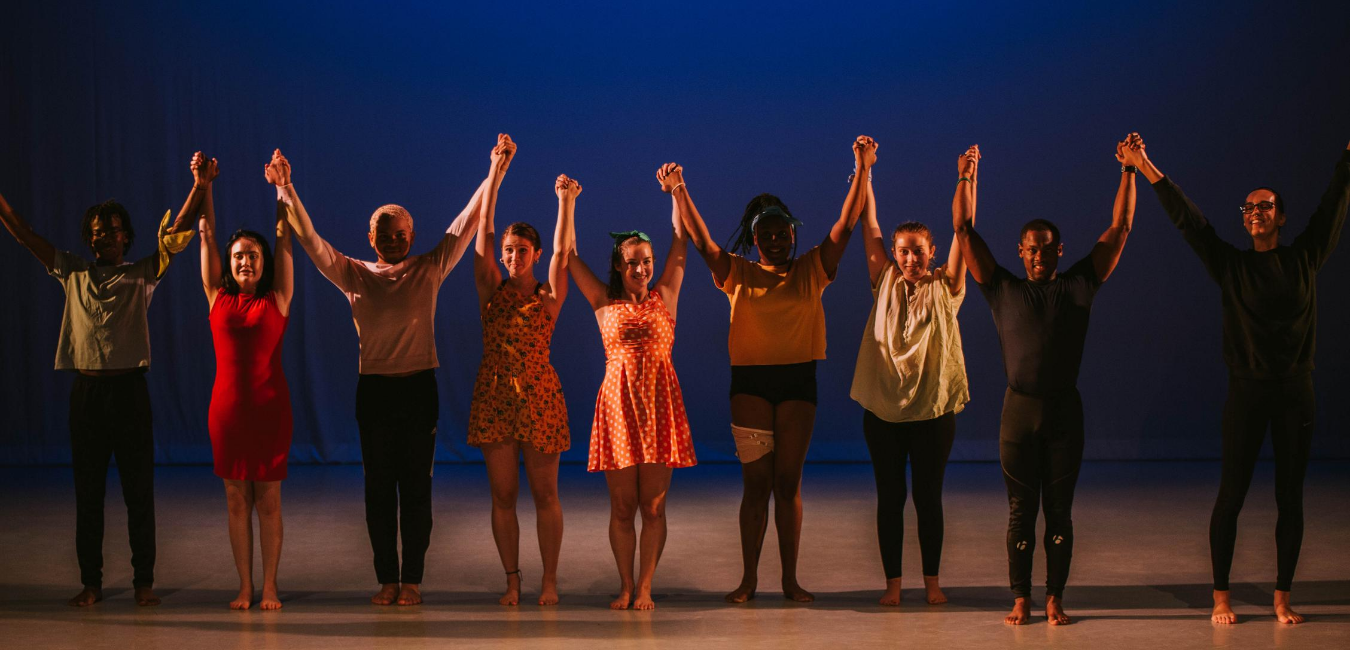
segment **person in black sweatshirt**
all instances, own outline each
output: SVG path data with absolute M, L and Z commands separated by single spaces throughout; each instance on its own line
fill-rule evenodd
M 1174 182 L 1154 167 L 1138 134 L 1131 134 L 1125 153 L 1127 165 L 1135 166 L 1148 178 L 1166 212 L 1221 289 L 1223 318 L 1223 357 L 1229 368 L 1229 390 L 1222 420 L 1222 471 L 1219 494 L 1210 520 L 1210 542 L 1214 581 L 1212 622 L 1226 624 L 1237 622 L 1229 601 L 1229 573 L 1233 558 L 1238 519 L 1268 426 L 1270 430 L 1275 459 L 1277 572 L 1274 610 L 1280 623 L 1297 624 L 1305 619 L 1290 607 L 1290 590 L 1303 536 L 1303 484 L 1310 452 L 1315 410 L 1312 376 L 1316 329 L 1316 274 L 1337 244 L 1350 202 L 1350 144 L 1340 157 L 1330 184 L 1304 230 L 1288 245 L 1280 245 L 1280 232 L 1286 221 L 1284 201 L 1277 191 L 1264 186 L 1249 193 L 1240 209 L 1244 228 L 1252 238 L 1252 249 L 1241 250 L 1219 239 L 1214 228 Z
M 1007 541 L 1010 583 L 1016 603 L 1004 623 L 1018 626 L 1030 622 L 1030 592 L 1038 507 L 1044 510 L 1046 521 L 1044 543 L 1047 562 L 1046 616 L 1052 626 L 1071 623 L 1061 604 L 1073 550 L 1072 502 L 1083 454 L 1084 426 L 1082 403 L 1076 385 L 1093 301 L 1098 290 L 1116 267 L 1131 228 L 1135 206 L 1135 175 L 1122 167 L 1111 222 L 1087 255 L 1064 272 L 1057 270 L 1064 246 L 1056 226 L 1045 219 L 1035 219 L 1023 226 L 1017 248 L 1027 276 L 1021 279 L 997 264 L 983 238 L 976 233 L 968 212 L 954 211 L 953 224 L 961 250 L 972 275 L 991 308 L 999 338 L 1008 384 L 1000 422 L 999 449 L 1010 509 Z M 1123 163 L 1124 140 L 1116 146 L 1116 159 Z M 972 181 L 962 176 L 957 183 Z

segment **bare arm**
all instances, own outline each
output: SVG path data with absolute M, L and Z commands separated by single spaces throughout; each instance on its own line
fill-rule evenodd
M 672 194 L 672 241 L 662 273 L 654 288 L 659 293 L 672 319 L 676 317 L 679 296 L 687 261 L 688 238 L 681 214 L 680 201 L 672 192 L 678 181 L 670 181 L 670 173 L 681 169 L 674 163 L 668 163 L 660 168 L 657 174 L 662 190 Z
M 973 278 L 977 283 L 984 284 L 993 279 L 997 264 L 992 253 L 983 239 L 975 230 L 973 222 L 974 217 L 973 210 L 959 210 L 953 209 L 953 227 L 955 235 L 956 248 L 960 248 L 960 253 Z M 971 181 L 958 180 L 958 186 L 971 184 Z
M 212 308 L 221 285 L 222 264 L 215 233 L 216 228 L 212 190 L 211 185 L 218 172 L 218 165 L 215 158 L 208 160 L 198 151 L 194 156 L 190 165 L 194 176 L 194 185 L 203 188 L 201 200 L 201 216 L 199 222 L 199 229 L 201 233 L 200 252 L 201 274 L 202 286 L 208 302 L 208 309 Z
M 661 181 L 663 188 L 669 183 L 671 195 L 688 239 L 692 242 L 713 274 L 715 282 L 720 286 L 725 282 L 731 271 L 731 261 L 730 254 L 723 250 L 712 238 L 706 225 L 694 203 L 682 176 L 682 167 L 676 165 Z
M 1136 205 L 1136 192 L 1135 173 L 1128 171 L 1122 171 L 1116 197 L 1114 202 L 1111 226 L 1101 235 L 1091 252 L 1094 269 L 1099 280 L 1105 282 L 1117 265 L 1131 229 Z M 1125 164 L 1124 150 L 1127 146 L 1127 141 L 1122 141 L 1117 144 L 1116 158 L 1120 163 Z
M 853 230 L 862 214 L 867 198 L 867 188 L 871 168 L 876 160 L 877 143 L 869 136 L 858 136 L 853 145 L 856 168 L 856 172 L 842 208 L 840 216 L 820 246 L 820 257 L 822 266 L 827 276 L 833 278 Z
M 863 232 L 864 250 L 868 267 L 870 285 L 875 287 L 882 273 L 891 261 L 888 255 L 884 237 L 878 219 L 873 186 L 869 176 L 866 187 L 866 203 L 863 220 Z
M 265 166 L 265 178 L 267 182 L 277 188 L 276 213 L 276 242 L 274 259 L 273 294 L 280 313 L 284 316 L 289 316 L 289 305 L 293 296 L 294 286 L 293 252 L 292 247 L 292 229 L 289 224 L 290 205 L 285 201 L 282 188 L 291 184 L 289 163 L 283 159 Z
M 502 174 L 498 170 L 501 154 L 502 142 L 500 136 L 498 143 L 494 148 L 491 158 L 492 163 L 488 177 L 482 182 L 465 210 L 474 209 L 478 211 L 477 234 L 475 241 L 474 268 L 474 279 L 481 309 L 485 308 L 501 281 L 501 273 L 496 261 L 495 227 L 495 204 Z M 448 232 L 441 244 L 445 245 L 451 236 Z M 465 218 L 463 212 L 455 221 Z
M 958 168 L 959 178 L 969 179 L 968 181 L 958 180 L 953 197 L 952 209 L 954 222 L 959 220 L 974 226 L 977 189 L 976 180 L 980 153 L 977 145 L 973 145 L 958 159 Z M 965 285 L 966 265 L 959 240 L 954 236 L 947 263 L 943 268 L 943 279 L 950 293 L 954 295 L 961 293 Z
M 33 254 L 49 272 L 55 267 L 56 248 L 47 240 L 36 233 L 26 221 L 14 211 L 1 194 L 0 197 L 0 221 L 16 240 Z
M 558 214 L 549 269 L 549 287 L 550 293 L 545 300 L 545 306 L 555 318 L 559 312 L 568 292 L 568 268 L 571 252 L 575 247 L 575 234 L 573 225 L 576 199 L 582 190 L 580 182 L 561 174 L 555 182 L 555 192 L 559 200 Z
M 600 280 L 589 268 L 581 258 L 574 246 L 569 252 L 569 256 L 567 268 L 572 277 L 594 311 L 598 311 L 609 304 L 608 291 L 608 286 L 606 282 Z

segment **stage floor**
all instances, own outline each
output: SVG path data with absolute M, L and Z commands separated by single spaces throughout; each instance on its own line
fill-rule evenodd
M 912 511 L 907 513 L 906 584 L 902 606 L 888 609 L 875 604 L 884 583 L 876 543 L 873 480 L 867 464 L 809 465 L 805 475 L 800 583 L 818 596 L 814 605 L 788 603 L 772 587 L 744 606 L 723 605 L 722 594 L 737 585 L 740 569 L 736 523 L 740 486 L 738 466 L 707 465 L 676 472 L 668 505 L 669 539 L 656 579 L 657 610 L 650 612 L 608 610 L 618 583 L 606 535 L 608 504 L 603 478 L 565 464 L 560 483 L 566 521 L 558 607 L 495 605 L 504 580 L 489 528 L 487 483 L 482 465 L 436 466 L 435 526 L 422 607 L 376 607 L 367 603 L 376 586 L 364 526 L 360 466 L 293 466 L 283 493 L 286 533 L 281 572 L 283 611 L 228 611 L 237 584 L 228 545 L 223 491 L 208 467 L 160 467 L 157 474 L 158 560 L 156 586 L 165 603 L 157 608 L 137 608 L 132 601 L 124 512 L 113 472 L 105 544 L 105 601 L 87 609 L 68 608 L 63 602 L 79 589 L 73 545 L 73 493 L 68 468 L 0 468 L 0 637 L 7 648 L 321 648 L 521 646 L 588 649 L 616 640 L 626 647 L 745 647 L 804 648 L 890 645 L 949 648 L 1058 647 L 1071 648 L 1350 647 L 1350 462 L 1313 462 L 1307 480 L 1305 540 L 1294 590 L 1294 605 L 1310 619 L 1298 627 L 1276 624 L 1269 607 L 1275 574 L 1273 473 L 1270 463 L 1260 464 L 1241 522 L 1232 588 L 1240 625 L 1218 627 L 1208 621 L 1210 582 L 1207 524 L 1220 468 L 1213 462 L 1095 462 L 1084 466 L 1075 506 L 1076 555 L 1064 603 L 1075 624 L 1051 628 L 1039 613 L 1027 627 L 1006 627 L 1001 621 L 1010 604 L 1004 546 L 1007 507 L 999 467 L 993 463 L 952 464 L 944 497 L 947 523 L 942 579 L 950 604 L 924 605 Z M 525 603 L 537 596 L 540 567 L 527 489 L 520 505 Z M 769 526 L 759 584 L 774 587 L 779 579 L 775 534 Z M 1044 582 L 1043 555 L 1036 563 L 1036 582 Z

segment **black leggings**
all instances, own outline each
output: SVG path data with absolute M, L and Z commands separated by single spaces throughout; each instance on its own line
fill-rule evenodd
M 904 509 L 907 495 L 905 477 L 907 456 L 912 470 L 913 498 L 916 513 L 923 574 L 929 576 L 938 576 L 944 533 L 944 523 L 941 495 L 946 466 L 955 436 L 955 413 L 949 413 L 930 420 L 896 423 L 886 422 L 865 409 L 863 420 L 863 430 L 872 461 L 877 487 L 877 527 L 884 571 L 888 580 L 901 577 L 904 533 Z
M 1215 590 L 1228 590 L 1237 530 L 1237 520 L 1250 485 L 1267 427 L 1270 428 L 1275 464 L 1277 573 L 1276 590 L 1290 591 L 1303 537 L 1303 485 L 1310 453 L 1315 411 L 1313 383 L 1310 375 L 1284 380 L 1255 380 L 1230 377 L 1222 427 L 1222 474 L 1219 493 L 1210 522 L 1210 546 Z
M 100 589 L 102 585 L 105 493 L 109 463 L 115 456 L 127 517 L 134 587 L 147 587 L 153 584 L 156 553 L 154 498 L 154 450 L 150 402 L 144 373 L 95 377 L 77 374 L 72 388 L 69 421 L 76 502 L 76 551 L 83 585 Z
M 361 375 L 357 385 L 356 407 L 364 469 L 366 518 L 378 582 L 382 584 L 399 583 L 420 584 L 423 578 L 425 555 L 429 547 L 432 524 L 432 475 L 438 414 L 438 394 L 434 371 L 428 370 L 404 377 Z M 400 573 L 398 539 L 400 531 L 402 535 L 403 565 Z
M 1010 507 L 1007 547 L 1011 588 L 1016 597 L 1030 597 L 1038 505 L 1044 509 L 1046 522 L 1044 540 L 1047 565 L 1047 596 L 1061 596 L 1068 577 L 1073 548 L 1072 503 L 1083 455 L 1084 427 L 1081 399 L 1076 390 L 1054 397 L 1039 397 L 1018 393 L 1009 388 L 1005 395 L 1000 428 L 1000 456 Z

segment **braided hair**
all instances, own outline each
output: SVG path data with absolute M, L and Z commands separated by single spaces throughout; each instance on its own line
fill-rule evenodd
M 747 256 L 755 247 L 755 235 L 752 225 L 755 218 L 767 208 L 775 207 L 779 208 L 791 218 L 791 212 L 782 200 L 776 196 L 768 193 L 764 193 L 755 197 L 748 203 L 736 229 L 724 248 L 731 253 L 743 256 Z M 790 261 L 796 258 L 797 246 L 795 226 L 791 226 L 794 234 Z

